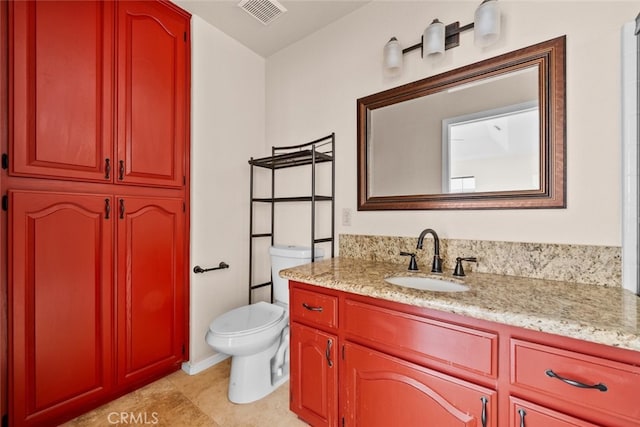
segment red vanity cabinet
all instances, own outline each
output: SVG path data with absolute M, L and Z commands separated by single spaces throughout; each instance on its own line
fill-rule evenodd
M 403 311 L 400 305 L 393 306 L 378 300 L 357 298 L 346 294 L 341 303 L 344 309 L 344 319 L 341 323 L 341 330 L 344 334 L 342 369 L 343 414 L 346 426 L 386 426 L 391 425 L 418 426 L 422 425 L 496 427 L 498 416 L 496 390 L 442 372 L 462 373 L 466 377 L 479 377 L 490 383 L 497 375 L 497 335 L 492 332 L 478 330 Z
M 316 368 L 310 365 L 303 369 L 292 361 L 291 387 L 292 403 L 306 399 L 306 389 L 300 387 L 301 380 L 313 389 L 313 399 L 318 401 L 329 396 L 340 403 L 334 423 L 318 422 L 304 415 L 300 408 L 292 404 L 291 410 L 314 426 L 401 426 L 548 427 L 631 427 L 640 425 L 640 406 L 636 403 L 640 392 L 640 352 L 633 351 L 444 312 L 290 281 L 292 302 L 296 294 L 332 300 L 335 307 L 329 312 L 339 314 L 335 324 L 325 318 L 316 327 L 306 311 L 297 316 L 299 301 L 292 307 L 292 322 L 302 322 L 312 331 L 292 333 L 292 343 L 320 327 L 338 340 L 337 361 L 339 383 L 333 390 L 324 381 L 321 388 L 314 374 L 324 359 L 322 344 L 327 336 L 308 338 L 316 341 Z
M 430 368 L 431 364 L 445 363 L 446 354 L 456 346 L 462 348 L 479 345 L 478 351 L 456 358 L 459 370 L 468 371 L 468 376 L 489 377 L 496 376 L 496 336 L 488 332 L 472 330 L 399 311 L 375 300 L 303 284 L 290 281 L 291 336 L 291 410 L 313 426 L 363 426 L 370 427 L 396 425 L 419 425 L 497 427 L 498 403 L 495 390 Z M 428 352 L 429 348 L 439 347 L 441 351 Z
M 339 357 L 337 332 L 338 322 L 338 298 L 324 293 L 296 288 L 292 285 L 290 293 L 290 325 L 291 337 L 290 372 L 291 396 L 290 409 L 302 419 L 314 426 L 332 427 L 338 425 L 338 373 Z

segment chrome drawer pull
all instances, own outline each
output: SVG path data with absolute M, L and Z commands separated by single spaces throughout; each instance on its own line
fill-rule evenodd
M 306 309 L 310 311 L 322 312 L 323 311 L 323 307 L 319 306 L 317 307 L 315 306 L 311 306 L 306 303 L 302 303 L 302 306 Z
M 525 421 L 526 411 L 523 409 L 518 409 L 518 413 L 520 417 L 520 427 L 525 427 Z
M 580 388 L 591 389 L 596 389 L 602 392 L 606 392 L 608 390 L 607 386 L 601 383 L 591 385 L 582 383 L 578 381 L 565 378 L 557 374 L 550 369 L 545 371 L 547 376 L 558 379 L 569 385 Z
M 488 400 L 486 397 L 482 396 L 480 400 L 482 401 L 482 406 L 481 419 L 482 427 L 486 427 L 487 425 L 487 406 Z

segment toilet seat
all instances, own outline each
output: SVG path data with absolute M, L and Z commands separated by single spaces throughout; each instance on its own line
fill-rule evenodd
M 283 307 L 265 302 L 259 302 L 257 303 L 240 307 L 232 310 L 218 317 L 210 324 L 209 329 L 211 332 L 219 336 L 242 336 L 257 333 L 271 327 L 283 319 L 287 315 Z

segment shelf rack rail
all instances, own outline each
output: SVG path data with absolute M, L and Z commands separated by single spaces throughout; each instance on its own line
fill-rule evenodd
M 266 282 L 253 284 L 254 239 L 269 237 L 272 246 L 275 242 L 275 204 L 282 202 L 311 202 L 311 234 L 310 238 L 311 256 L 311 262 L 315 261 L 316 243 L 331 242 L 331 257 L 334 258 L 335 220 L 335 132 L 329 135 L 300 145 L 278 147 L 272 146 L 272 156 L 257 159 L 251 158 L 249 161 L 250 167 L 250 216 L 249 271 L 249 304 L 252 304 L 253 290 L 271 285 L 271 301 L 273 301 L 273 280 Z M 309 196 L 275 197 L 275 185 L 276 171 L 280 169 L 311 165 L 311 191 Z M 316 238 L 316 202 L 331 202 L 331 214 L 330 237 Z M 254 190 L 254 167 L 266 168 L 271 170 L 271 197 L 255 197 Z M 271 203 L 271 214 L 270 231 L 263 233 L 255 233 L 254 228 L 254 203 Z M 331 196 L 316 194 L 316 165 L 327 162 L 331 162 Z

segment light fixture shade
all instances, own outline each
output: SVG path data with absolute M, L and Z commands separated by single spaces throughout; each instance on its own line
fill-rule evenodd
M 383 63 L 384 69 L 388 72 L 392 74 L 398 74 L 402 71 L 403 61 L 403 55 L 402 48 L 396 37 L 392 37 L 389 41 L 384 47 L 383 54 Z
M 499 5 L 497 0 L 484 0 L 476 10 L 475 12 L 474 27 L 474 40 L 477 47 L 486 47 L 497 41 L 500 35 L 501 25 L 501 17 Z
M 437 19 L 434 20 L 425 30 L 423 36 L 423 48 L 424 56 L 439 56 L 445 53 L 445 25 Z

